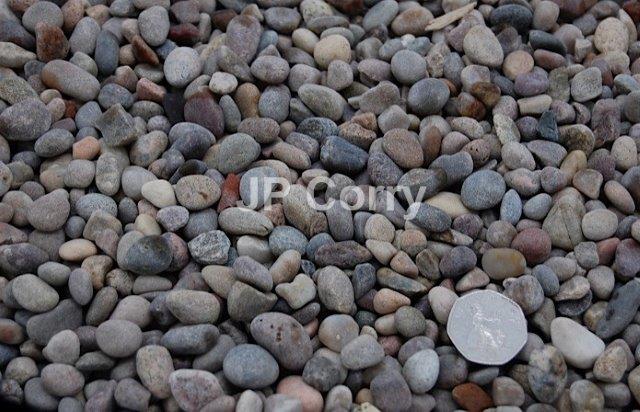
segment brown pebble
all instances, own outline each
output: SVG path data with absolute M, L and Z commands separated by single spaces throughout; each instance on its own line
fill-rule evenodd
M 36 52 L 38 59 L 44 62 L 47 62 L 58 59 L 64 59 L 67 55 L 69 51 L 69 43 L 62 30 L 58 27 L 45 23 L 41 22 L 36 25 Z
M 474 383 L 464 383 L 453 388 L 452 393 L 452 397 L 456 403 L 469 412 L 480 412 L 493 406 L 493 402 L 490 396 L 478 385 Z

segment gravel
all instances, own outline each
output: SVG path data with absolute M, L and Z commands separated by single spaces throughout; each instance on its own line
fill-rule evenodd
M 507 2 L 360 0 L 223 0 L 56 2 L 0 1 L 0 400 L 12 409 L 55 410 L 315 411 L 503 410 L 630 410 L 639 409 L 640 275 L 640 97 L 637 29 L 640 13 L 634 2 L 557 1 Z M 507 329 L 509 313 L 466 307 L 473 317 L 457 320 L 454 313 L 476 291 L 491 291 L 527 320 Z M 524 348 L 500 365 L 481 365 L 492 349 L 506 351 L 513 337 L 527 337 Z M 471 333 L 484 337 L 471 351 L 441 332 Z

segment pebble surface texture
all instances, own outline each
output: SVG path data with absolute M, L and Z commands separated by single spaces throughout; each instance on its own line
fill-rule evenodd
M 49 411 L 324 412 L 515 412 L 628 411 L 640 409 L 640 45 L 640 3 L 627 0 L 0 0 L 0 409 Z

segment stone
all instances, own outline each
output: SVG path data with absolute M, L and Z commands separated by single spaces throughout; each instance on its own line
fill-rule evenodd
M 603 316 L 598 323 L 596 329 L 596 333 L 600 338 L 607 339 L 623 331 L 629 324 L 633 318 L 635 313 L 640 305 L 640 283 L 633 280 L 628 282 L 614 291 L 607 305 Z
M 395 371 L 389 371 L 376 375 L 370 383 L 371 394 L 376 405 L 384 409 L 394 408 L 407 409 L 411 403 L 411 392 L 407 383 L 399 372 Z
M 59 298 L 58 292 L 38 277 L 31 274 L 25 274 L 19 276 L 12 280 L 12 284 L 11 288 L 13 297 L 20 306 L 29 311 L 39 313 L 50 311 L 58 304 Z
M 196 261 L 203 264 L 223 264 L 227 262 L 229 250 L 231 243 L 223 231 L 213 230 L 201 234 L 191 240 L 188 244 L 189 251 Z
M 440 364 L 436 352 L 431 349 L 426 349 L 417 352 L 408 358 L 403 367 L 402 373 L 413 393 L 419 394 L 423 394 L 431 390 L 435 385 L 438 377 Z
M 81 68 L 71 63 L 61 60 L 54 60 L 47 63 L 43 68 L 41 74 L 42 82 L 46 85 L 74 98 L 84 101 L 89 101 L 95 99 L 100 90 L 100 84 L 96 78 Z
M 73 396 L 82 390 L 85 382 L 84 376 L 74 367 L 70 365 L 53 363 L 44 367 L 41 372 L 42 383 L 45 390 L 52 395 L 60 397 Z
M 166 296 L 165 303 L 167 308 L 178 320 L 184 324 L 215 323 L 219 317 L 220 311 L 220 304 L 216 297 L 208 292 L 184 290 L 170 291 Z
M 340 94 L 333 90 L 325 86 L 310 84 L 305 84 L 298 89 L 298 95 L 302 102 L 314 113 L 319 116 L 328 118 L 332 120 L 339 120 L 342 116 L 346 106 L 346 102 Z
M 501 200 L 506 190 L 506 185 L 503 178 L 496 172 L 486 170 L 476 172 L 470 175 L 463 183 L 461 193 L 461 199 L 465 206 L 471 209 L 477 210 L 488 209 L 498 204 Z
M 465 54 L 475 63 L 490 67 L 498 67 L 502 64 L 504 57 L 503 51 L 497 38 L 489 28 L 481 25 L 477 25 L 472 27 L 467 33 L 464 38 L 463 45 Z
M 526 259 L 519 251 L 507 248 L 495 248 L 487 251 L 482 258 L 482 268 L 492 279 L 505 279 L 511 277 L 516 277 L 524 273 L 526 265 Z
M 139 327 L 132 322 L 125 320 L 120 320 L 114 319 L 103 323 L 96 329 L 96 341 L 100 349 L 109 356 L 121 358 L 127 357 L 135 353 L 141 345 L 142 341 L 142 333 Z
M 423 79 L 414 84 L 409 91 L 407 102 L 412 111 L 417 115 L 422 116 L 436 114 L 442 109 L 449 99 L 450 93 L 449 89 L 444 82 L 438 79 Z
M 169 378 L 174 369 L 170 353 L 165 347 L 157 345 L 148 345 L 139 349 L 136 354 L 135 361 L 137 374 L 144 386 L 156 397 L 160 399 L 165 399 L 171 396 L 172 393 Z
M 353 308 L 354 302 L 354 297 L 351 283 L 345 273 L 341 270 L 332 266 L 324 268 L 317 275 L 317 285 L 318 295 L 322 303 L 330 310 L 342 313 L 350 313 Z
M 161 236 L 154 235 L 143 237 L 131 245 L 124 257 L 125 265 L 129 270 L 142 275 L 154 275 L 165 271 L 171 263 L 172 255 L 168 242 Z
M 26 328 L 27 336 L 38 345 L 45 346 L 51 338 L 59 332 L 67 329 L 74 330 L 82 325 L 82 309 L 71 299 L 61 300 L 55 308 L 47 312 L 30 317 L 27 323 Z
M 600 70 L 595 67 L 584 70 L 574 76 L 571 81 L 571 95 L 575 101 L 584 102 L 592 99 L 600 95 L 602 91 L 602 76 Z
M 344 346 L 340 352 L 343 365 L 350 370 L 355 370 L 364 369 L 376 365 L 382 361 L 384 357 L 384 351 L 382 347 L 374 338 L 369 335 L 360 335 Z
M 110 146 L 124 146 L 133 142 L 138 137 L 138 131 L 135 127 L 133 118 L 120 104 L 116 104 L 103 113 L 100 118 L 96 121 L 96 128 L 101 132 L 106 143 Z
M 552 345 L 546 345 L 542 348 L 532 351 L 530 358 L 527 373 L 527 381 L 532 392 L 536 399 L 545 403 L 553 403 L 561 394 L 564 389 L 567 382 L 567 367 L 561 352 Z
M 32 141 L 37 139 L 47 131 L 51 124 L 51 116 L 45 105 L 38 99 L 32 98 L 28 98 L 11 106 L 0 113 L 0 133 L 9 140 L 22 141 Z
M 601 52 L 605 53 L 615 51 L 626 52 L 629 46 L 628 41 L 627 29 L 622 21 L 613 17 L 608 17 L 600 22 L 595 30 L 593 42 L 595 47 Z
M 178 405 L 185 411 L 199 411 L 203 407 L 223 394 L 223 391 L 215 375 L 209 372 L 205 371 L 190 369 L 181 369 L 171 373 L 168 379 L 172 394 Z
M 228 352 L 224 360 L 223 368 L 225 377 L 232 383 L 240 388 L 257 389 L 268 386 L 275 382 L 279 374 L 279 369 L 277 361 L 264 349 L 258 345 L 248 344 L 243 344 L 235 347 Z
M 167 57 L 164 64 L 163 69 L 166 79 L 172 86 L 179 87 L 184 87 L 197 77 L 202 72 L 202 64 L 197 52 L 191 48 L 183 47 L 177 47 Z
M 210 324 L 199 324 L 193 325 L 174 327 L 163 335 L 160 341 L 161 345 L 167 348 L 172 353 L 178 355 L 200 355 L 205 353 L 211 349 L 220 335 L 218 328 Z
M 568 363 L 576 367 L 584 369 L 592 367 L 596 360 L 604 350 L 605 346 L 603 341 L 597 336 L 581 325 L 568 318 L 558 317 L 551 322 L 551 338 L 554 346 L 560 350 Z
M 157 47 L 164 43 L 169 33 L 170 25 L 168 11 L 163 7 L 157 5 L 145 9 L 138 15 L 138 27 L 140 31 L 140 34 L 147 44 L 152 47 Z
M 262 32 L 262 28 L 259 21 L 255 17 L 248 15 L 240 15 L 233 18 L 227 26 L 226 35 L 226 45 L 247 63 L 251 61 L 257 52 L 260 39 Z
M 616 346 L 609 346 L 598 358 L 594 364 L 593 370 L 594 372 L 594 376 L 600 381 L 613 383 L 618 382 L 621 380 L 627 368 L 627 358 L 623 348 Z
M 46 359 L 53 363 L 60 363 L 73 365 L 79 357 L 80 353 L 80 342 L 77 334 L 70 330 L 64 330 L 53 335 L 47 344 L 43 349 L 42 353 Z

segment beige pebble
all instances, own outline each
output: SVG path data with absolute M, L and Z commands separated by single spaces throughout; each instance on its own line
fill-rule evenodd
M 503 63 L 502 68 L 504 73 L 509 79 L 514 80 L 518 75 L 528 73 L 533 69 L 534 65 L 534 60 L 532 56 L 528 53 L 522 50 L 516 50 L 507 55 Z
M 59 253 L 60 257 L 64 260 L 75 262 L 79 262 L 90 256 L 97 254 L 97 249 L 93 242 L 85 239 L 73 239 L 62 244 L 59 249 Z

